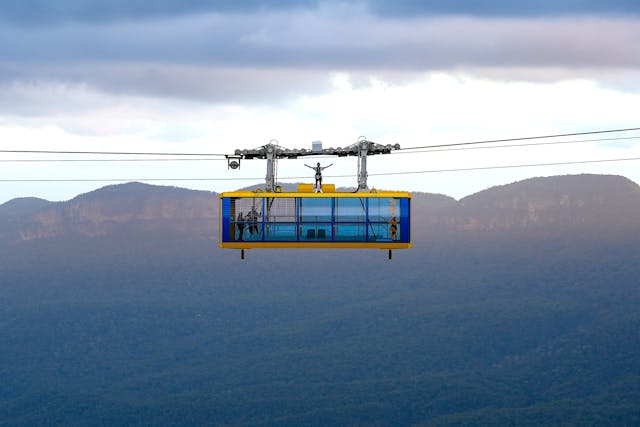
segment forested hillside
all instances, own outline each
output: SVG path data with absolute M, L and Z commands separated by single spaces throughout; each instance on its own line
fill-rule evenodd
M 577 193 L 556 180 L 548 199 L 511 186 L 484 199 L 455 201 L 442 196 L 414 196 L 414 247 L 387 260 L 383 251 L 254 250 L 241 262 L 237 251 L 217 249 L 215 238 L 170 227 L 137 229 L 131 225 L 147 220 L 138 212 L 120 233 L 86 234 L 75 232 L 27 240 L 7 239 L 0 246 L 0 337 L 0 399 L 3 409 L 0 425 L 259 425 L 640 425 L 640 227 L 636 226 L 640 211 L 627 211 L 623 222 L 605 226 L 612 217 L 605 213 L 609 200 L 625 200 L 632 210 L 637 187 L 622 178 L 607 186 L 607 194 Z M 522 200 L 529 197 L 539 220 L 520 223 Z M 515 200 L 512 217 L 505 214 L 505 200 Z M 561 212 L 563 228 L 545 212 Z M 563 206 L 582 219 L 571 222 Z M 110 218 L 124 216 L 124 203 Z M 177 210 L 178 214 L 200 216 L 191 210 Z M 621 184 L 628 195 L 611 192 Z M 18 223 L 33 227 L 32 216 Z M 44 207 L 63 210 L 64 203 Z M 503 206 L 487 217 L 491 206 Z M 155 188 L 137 187 L 143 194 Z M 151 200 L 136 193 L 134 200 Z

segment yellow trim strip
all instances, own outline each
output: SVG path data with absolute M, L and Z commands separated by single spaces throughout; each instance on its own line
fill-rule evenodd
M 309 193 L 289 192 L 274 192 L 270 193 L 247 191 L 237 191 L 235 192 L 224 192 L 219 194 L 219 199 L 226 198 L 335 198 L 388 198 L 392 197 L 399 198 L 413 198 L 410 192 L 392 192 L 388 191 L 371 193 L 365 192 L 354 193 L 346 192 Z
M 274 248 L 314 248 L 337 249 L 343 248 L 352 249 L 409 249 L 413 245 L 410 243 L 401 243 L 365 242 L 360 243 L 356 242 L 226 242 L 219 243 L 219 247 L 227 249 L 251 249 Z

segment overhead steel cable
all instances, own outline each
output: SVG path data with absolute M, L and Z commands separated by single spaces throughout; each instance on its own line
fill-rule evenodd
M 389 153 L 393 155 L 402 155 L 406 154 L 440 152 L 455 151 L 477 150 L 486 149 L 510 148 L 552 145 L 571 144 L 589 142 L 603 142 L 610 141 L 629 140 L 640 139 L 640 136 L 636 136 L 632 137 L 603 138 L 580 140 L 562 141 L 540 142 L 536 142 L 520 144 L 493 145 L 489 146 L 479 146 L 456 148 L 444 148 L 426 149 L 422 150 L 418 149 L 415 151 L 401 151 L 404 150 L 409 150 L 408 148 L 394 151 L 394 152 Z
M 0 182 L 141 182 L 164 181 L 224 181 L 247 180 L 260 180 L 265 178 L 251 178 L 246 177 L 242 178 L 87 178 L 51 179 L 47 178 L 39 179 L 0 179 Z
M 542 163 L 511 165 L 488 166 L 480 167 L 459 168 L 415 171 L 395 172 L 391 172 L 370 174 L 370 176 L 406 175 L 411 174 L 442 173 L 447 172 L 473 171 L 480 170 L 506 169 L 513 168 L 539 167 L 548 166 L 555 166 L 580 164 L 603 163 L 612 162 L 635 161 L 640 160 L 640 157 L 634 157 L 630 158 L 602 159 L 577 161 Z
M 521 137 L 479 141 L 455 143 L 441 144 L 400 148 L 398 151 L 437 148 L 460 146 L 465 146 L 505 142 L 555 138 L 560 137 L 613 133 L 636 131 L 640 130 L 640 126 L 635 128 L 631 128 L 613 129 L 570 133 L 536 136 Z M 224 157 L 227 155 L 218 153 L 189 153 L 167 152 L 143 152 L 79 151 L 55 150 L 16 150 L 0 149 L 0 153 L 33 154 L 68 154 L 91 155 L 144 155 L 167 156 L 179 156 Z
M 421 149 L 438 148 L 475 145 L 505 142 L 553 138 L 586 135 L 609 133 L 615 133 L 640 130 L 640 128 L 625 128 L 623 129 L 615 129 L 594 131 L 570 133 L 549 135 L 537 136 L 521 137 L 479 141 L 456 143 L 440 144 L 423 146 L 413 147 L 407 147 L 401 148 L 397 151 Z
M 428 149 L 412 151 L 392 151 L 390 154 L 395 155 L 401 155 L 419 153 L 476 150 L 489 149 L 510 148 L 569 144 L 592 142 L 623 141 L 624 140 L 639 140 L 640 136 L 634 136 L 630 137 L 601 138 L 578 140 L 562 141 L 540 142 L 536 142 L 520 144 L 514 144 L 483 146 L 478 146 L 455 148 L 444 148 Z M 139 158 L 133 159 L 129 158 L 125 159 L 57 159 L 53 158 L 45 159 L 0 159 L 0 162 L 6 163 L 51 162 L 53 163 L 58 162 L 161 162 L 174 161 L 178 162 L 197 161 L 225 161 L 226 158 L 210 158 Z M 319 155 L 315 158 L 333 158 L 336 156 L 326 155 Z M 404 150 L 410 149 L 400 149 Z
M 143 155 L 166 156 L 202 156 L 225 157 L 225 154 L 209 153 L 190 153 L 168 152 L 122 152 L 100 151 L 76 151 L 54 150 L 12 150 L 0 149 L 0 153 L 34 154 L 68 154 L 91 155 Z
M 151 158 L 153 159 L 145 158 L 138 159 L 0 159 L 0 162 L 8 163 L 49 162 L 53 163 L 58 162 L 162 162 L 173 161 L 177 162 L 200 161 L 226 161 L 226 158 Z
M 368 175 L 370 176 L 379 176 L 402 175 L 452 172 L 486 170 L 517 168 L 587 164 L 612 162 L 635 161 L 640 160 L 640 157 L 632 157 L 628 158 L 602 159 L 561 162 L 508 165 L 488 166 L 461 168 L 443 169 L 412 171 L 390 172 L 374 173 Z M 265 179 L 262 177 L 241 177 L 239 178 L 112 178 L 102 179 L 98 178 L 82 179 L 73 178 L 67 179 L 0 179 L 0 182 L 121 182 L 138 181 L 142 182 L 163 181 L 231 181 L 235 180 L 250 181 L 255 181 Z M 354 174 L 349 174 L 345 175 L 328 175 L 324 178 L 352 178 L 358 175 Z M 280 177 L 280 180 L 303 179 L 308 179 L 307 175 L 301 176 Z

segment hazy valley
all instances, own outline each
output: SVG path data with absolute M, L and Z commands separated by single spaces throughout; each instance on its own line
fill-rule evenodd
M 254 250 L 242 262 L 237 251 L 217 249 L 217 194 L 133 183 L 106 187 L 62 203 L 20 198 L 0 206 L 0 337 L 0 397 L 4 407 L 0 425 L 506 425 L 640 425 L 640 189 L 637 184 L 618 176 L 581 175 L 538 178 L 489 189 L 458 201 L 443 195 L 413 194 L 413 249 L 397 252 L 391 262 L 382 251 Z

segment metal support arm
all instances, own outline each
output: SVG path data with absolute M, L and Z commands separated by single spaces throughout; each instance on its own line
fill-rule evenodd
M 367 169 L 367 155 L 370 143 L 370 141 L 362 140 L 358 142 L 358 191 L 368 191 L 367 180 L 368 176 Z
M 276 146 L 270 143 L 263 148 L 265 148 L 267 164 L 267 172 L 265 182 L 265 192 L 273 192 L 276 186 L 275 181 L 275 160 L 276 162 L 275 150 Z
M 367 178 L 368 178 L 367 167 L 367 156 L 379 154 L 389 154 L 393 150 L 401 149 L 399 144 L 391 145 L 382 145 L 369 141 L 364 137 L 360 137 L 357 143 L 351 145 L 344 148 L 329 148 L 319 151 L 315 151 L 303 149 L 286 149 L 277 145 L 277 141 L 273 140 L 268 144 L 253 150 L 235 150 L 235 156 L 232 157 L 237 160 L 237 167 L 240 159 L 253 159 L 258 158 L 267 160 L 267 171 L 265 179 L 266 183 L 265 188 L 265 192 L 274 192 L 276 188 L 276 163 L 278 159 L 283 158 L 295 159 L 300 156 L 325 155 L 335 155 L 340 157 L 351 156 L 358 156 L 358 191 L 368 191 Z M 234 168 L 230 163 L 230 167 Z

